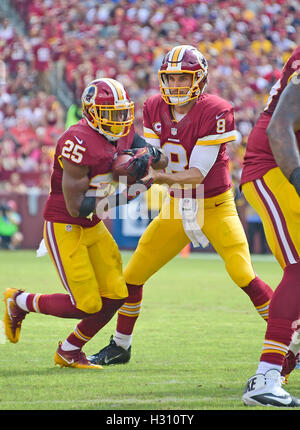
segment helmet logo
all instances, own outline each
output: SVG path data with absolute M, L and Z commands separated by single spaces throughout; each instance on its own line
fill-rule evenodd
M 153 124 L 153 128 L 156 133 L 159 134 L 161 133 L 161 123 L 159 122 L 157 122 Z
M 84 101 L 88 104 L 94 103 L 97 92 L 97 89 L 95 85 L 90 85 L 92 86 L 87 87 L 82 97 Z

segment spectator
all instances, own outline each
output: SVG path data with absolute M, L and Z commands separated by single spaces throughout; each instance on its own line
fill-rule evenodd
M 23 234 L 19 231 L 21 222 L 21 217 L 17 210 L 17 203 L 13 200 L 6 201 L 8 202 L 2 201 L 0 208 L 0 245 L 2 249 L 7 249 L 14 250 L 18 248 L 21 244 L 23 240 Z
M 274 0 L 266 2 L 239 0 L 231 0 L 202 2 L 183 0 L 165 2 L 120 0 L 105 2 L 90 0 L 87 11 L 79 0 L 37 1 L 11 0 L 11 4 L 18 10 L 28 34 L 21 38 L 8 19 L 0 19 L 0 60 L 5 62 L 8 70 L 6 87 L 0 89 L 0 119 L 6 131 L 10 131 L 16 143 L 17 158 L 31 139 L 29 131 L 31 127 L 43 150 L 44 145 L 53 146 L 58 133 L 65 128 L 66 115 L 56 98 L 51 104 L 58 107 L 49 109 L 47 101 L 52 85 L 57 89 L 57 82 L 64 80 L 73 94 L 74 105 L 69 110 L 70 115 L 86 83 L 94 78 L 108 76 L 120 80 L 129 90 L 131 97 L 135 102 L 135 125 L 137 132 L 142 133 L 143 127 L 141 111 L 144 100 L 157 90 L 158 81 L 154 78 L 164 55 L 173 45 L 182 43 L 196 45 L 206 57 L 210 65 L 210 78 L 207 90 L 229 100 L 235 107 L 237 128 L 241 136 L 241 142 L 245 143 L 258 114 L 268 101 L 266 95 L 278 78 L 278 73 L 293 49 L 300 41 L 300 13 L 297 0 Z M 239 161 L 234 159 L 238 152 L 232 152 L 232 164 L 238 167 Z M 16 122 L 25 113 L 26 126 Z

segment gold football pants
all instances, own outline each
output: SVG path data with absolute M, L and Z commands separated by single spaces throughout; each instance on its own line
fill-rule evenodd
M 246 198 L 250 205 L 254 208 L 261 218 L 268 244 L 273 254 L 283 269 L 287 264 L 293 264 L 299 259 L 300 245 L 300 199 L 295 189 L 283 174 L 279 167 L 269 170 L 262 178 L 243 184 L 242 189 Z
M 50 255 L 64 287 L 69 294 L 72 302 L 76 307 L 87 313 L 94 313 L 99 311 L 102 306 L 101 296 L 112 299 L 121 299 L 127 297 L 128 293 L 122 271 L 122 262 L 120 253 L 116 243 L 103 222 L 101 222 L 95 226 L 90 228 L 86 228 L 76 225 L 57 223 L 46 221 L 44 225 L 44 239 Z
M 238 215 L 234 201 L 232 190 L 228 190 L 218 196 L 204 199 L 204 222 L 202 230 L 212 246 L 224 261 L 227 272 L 235 283 L 241 287 L 247 286 L 256 276 L 252 266 L 249 249 L 245 233 Z M 127 283 L 137 285 L 143 284 L 156 272 L 180 252 L 190 241 L 184 230 L 182 221 L 178 215 L 178 199 L 170 197 L 166 199 L 159 215 L 149 225 L 140 239 L 137 248 L 124 271 L 124 276 Z M 175 214 L 168 220 L 169 213 Z M 201 265 L 198 270 L 201 271 Z

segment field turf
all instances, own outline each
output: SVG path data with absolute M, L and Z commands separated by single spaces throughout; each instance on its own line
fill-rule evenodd
M 247 379 L 255 373 L 261 350 L 266 324 L 258 315 L 248 297 L 234 285 L 224 268 L 224 264 L 217 255 L 192 254 L 187 258 L 177 257 L 149 280 L 144 289 L 143 308 L 134 333 L 131 362 L 125 365 L 105 367 L 102 371 L 79 370 L 54 366 L 53 357 L 59 340 L 64 340 L 76 324 L 75 320 L 61 319 L 33 313 L 27 316 L 23 323 L 20 343 L 10 344 L 4 337 L 2 324 L 0 334 L 0 410 L 107 410 L 111 411 L 138 410 L 252 410 L 242 405 L 241 398 Z M 0 294 L 8 287 L 22 288 L 30 292 L 49 293 L 64 292 L 49 257 L 36 258 L 34 251 L 20 251 L 12 252 L 0 251 Z M 258 275 L 275 288 L 281 278 L 281 269 L 272 256 L 253 256 L 253 264 Z M 115 328 L 116 317 L 84 347 L 87 356 L 106 345 Z M 300 398 L 300 370 L 294 370 L 287 387 L 292 394 Z M 130 257 L 130 252 L 122 252 L 124 266 Z M 4 303 L 0 301 L 0 318 L 3 319 Z

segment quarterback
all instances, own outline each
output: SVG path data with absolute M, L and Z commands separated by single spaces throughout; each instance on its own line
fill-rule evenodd
M 129 295 L 119 311 L 116 332 L 106 347 L 89 358 L 93 363 L 108 365 L 128 362 L 130 358 L 132 335 L 135 323 L 141 311 L 143 286 L 150 277 L 173 258 L 191 241 L 195 246 L 211 244 L 224 261 L 226 269 L 233 281 L 247 294 L 262 318 L 267 320 L 269 302 L 274 291 L 256 275 L 252 266 L 247 240 L 235 206 L 225 145 L 236 138 L 233 108 L 230 103 L 219 97 L 204 92 L 208 75 L 207 61 L 197 49 L 187 44 L 175 47 L 166 54 L 159 71 L 160 93 L 149 98 L 144 105 L 144 136 L 148 143 L 162 149 L 169 159 L 168 165 L 164 172 L 154 169 L 146 179 L 152 178 L 155 184 L 167 184 L 170 188 L 170 195 L 164 203 L 160 213 L 149 225 L 140 239 L 137 248 L 124 271 L 125 280 L 127 284 Z M 199 200 L 197 193 L 199 186 L 204 187 L 204 203 Z M 182 193 L 182 188 L 187 185 L 191 186 L 190 198 Z M 201 211 L 204 205 L 204 221 Z
M 300 406 L 300 400 L 294 398 L 282 389 L 280 375 L 287 377 L 294 368 L 299 357 L 300 341 L 299 328 L 300 306 L 300 238 L 299 234 L 300 222 L 300 159 L 299 155 L 300 141 L 300 45 L 294 51 L 283 68 L 280 77 L 271 90 L 267 106 L 256 123 L 249 137 L 241 180 L 242 189 L 248 201 L 260 215 L 270 249 L 283 270 L 283 277 L 274 294 L 270 303 L 268 323 L 259 364 L 255 375 L 249 379 L 243 397 L 243 402 L 248 405 Z
M 67 367 L 101 369 L 101 366 L 91 364 L 82 351 L 83 347 L 112 317 L 128 295 L 127 287 L 123 275 L 121 258 L 117 245 L 101 219 L 97 215 L 97 201 L 110 195 L 110 191 L 113 186 L 112 173 L 112 162 L 115 154 L 135 147 L 133 161 L 138 167 L 140 176 L 145 176 L 145 168 L 150 162 L 153 168 L 164 168 L 167 164 L 167 158 L 160 150 L 147 145 L 144 139 L 135 134 L 133 126 L 134 114 L 134 105 L 122 84 L 114 79 L 104 78 L 90 83 L 84 91 L 82 97 L 83 118 L 76 124 L 68 128 L 59 139 L 57 144 L 51 180 L 51 191 L 44 210 L 44 241 L 65 290 L 65 294 L 34 294 L 8 287 L 4 294 L 5 308 L 4 322 L 6 335 L 11 342 L 15 343 L 19 341 L 22 321 L 29 312 L 35 312 L 63 318 L 73 318 L 81 320 L 64 342 L 60 342 L 54 357 L 55 364 Z M 126 203 L 131 197 L 125 189 L 122 196 L 114 199 L 116 204 Z

